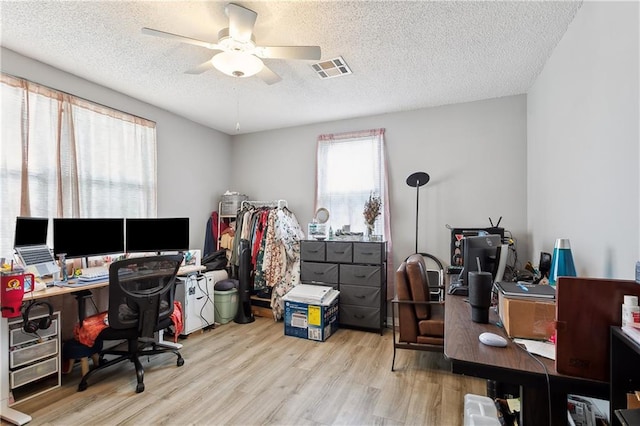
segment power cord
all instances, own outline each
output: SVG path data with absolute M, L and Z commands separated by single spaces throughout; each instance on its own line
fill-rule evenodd
M 547 392 L 549 420 L 548 425 L 552 426 L 552 418 L 553 420 L 552 412 L 551 401 L 550 380 L 548 370 L 544 364 L 530 352 L 525 348 L 520 345 L 520 344 L 513 342 L 518 348 L 526 353 L 542 367 L 544 371 L 545 375 L 547 388 Z
M 207 278 L 204 274 L 199 274 L 195 279 L 198 287 L 201 293 L 205 295 L 207 300 L 203 303 L 200 309 L 200 317 L 207 325 L 203 328 L 208 329 L 213 325 L 205 318 L 204 314 L 204 310 L 209 302 L 214 306 L 215 311 L 215 305 L 212 299 L 211 299 L 208 287 L 206 284 Z M 203 290 L 201 285 L 201 281 L 205 281 L 205 289 Z

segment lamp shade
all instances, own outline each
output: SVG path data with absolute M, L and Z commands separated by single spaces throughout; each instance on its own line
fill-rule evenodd
M 555 286 L 559 277 L 564 276 L 577 276 L 570 245 L 569 239 L 561 238 L 556 240 L 553 253 L 549 281 L 550 285 Z
M 215 55 L 211 60 L 211 62 L 215 68 L 227 75 L 235 77 L 248 77 L 256 74 L 261 71 L 264 65 L 262 61 L 257 57 L 253 55 L 240 52 L 222 52 Z

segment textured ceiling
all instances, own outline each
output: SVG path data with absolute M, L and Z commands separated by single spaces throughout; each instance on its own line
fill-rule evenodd
M 229 25 L 223 10 L 227 2 L 209 1 L 4 1 L 0 2 L 1 46 L 226 133 L 236 135 L 236 122 L 240 122 L 240 133 L 244 133 L 526 93 L 567 28 L 582 3 L 574 1 L 473 2 L 431 1 L 237 1 L 240 5 L 258 12 L 254 33 L 258 45 L 320 45 L 323 60 L 342 56 L 353 71 L 352 75 L 322 80 L 314 73 L 308 61 L 267 59 L 265 63 L 283 78 L 281 82 L 269 86 L 256 77 L 237 79 L 213 70 L 197 75 L 183 73 L 211 58 L 212 52 L 204 48 L 141 34 L 141 27 L 148 27 L 216 43 L 218 30 Z

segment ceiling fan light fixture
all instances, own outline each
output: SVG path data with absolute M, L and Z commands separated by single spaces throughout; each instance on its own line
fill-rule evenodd
M 243 78 L 252 76 L 261 71 L 264 65 L 262 61 L 254 55 L 238 52 L 222 52 L 215 55 L 211 60 L 214 67 L 223 73 L 233 77 Z

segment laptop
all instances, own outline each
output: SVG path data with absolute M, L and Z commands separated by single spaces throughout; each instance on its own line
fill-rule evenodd
M 14 245 L 14 251 L 19 262 L 24 266 L 27 271 L 31 272 L 40 277 L 56 273 L 60 270 L 47 244 L 48 218 L 21 217 L 17 217 L 16 222 Z

